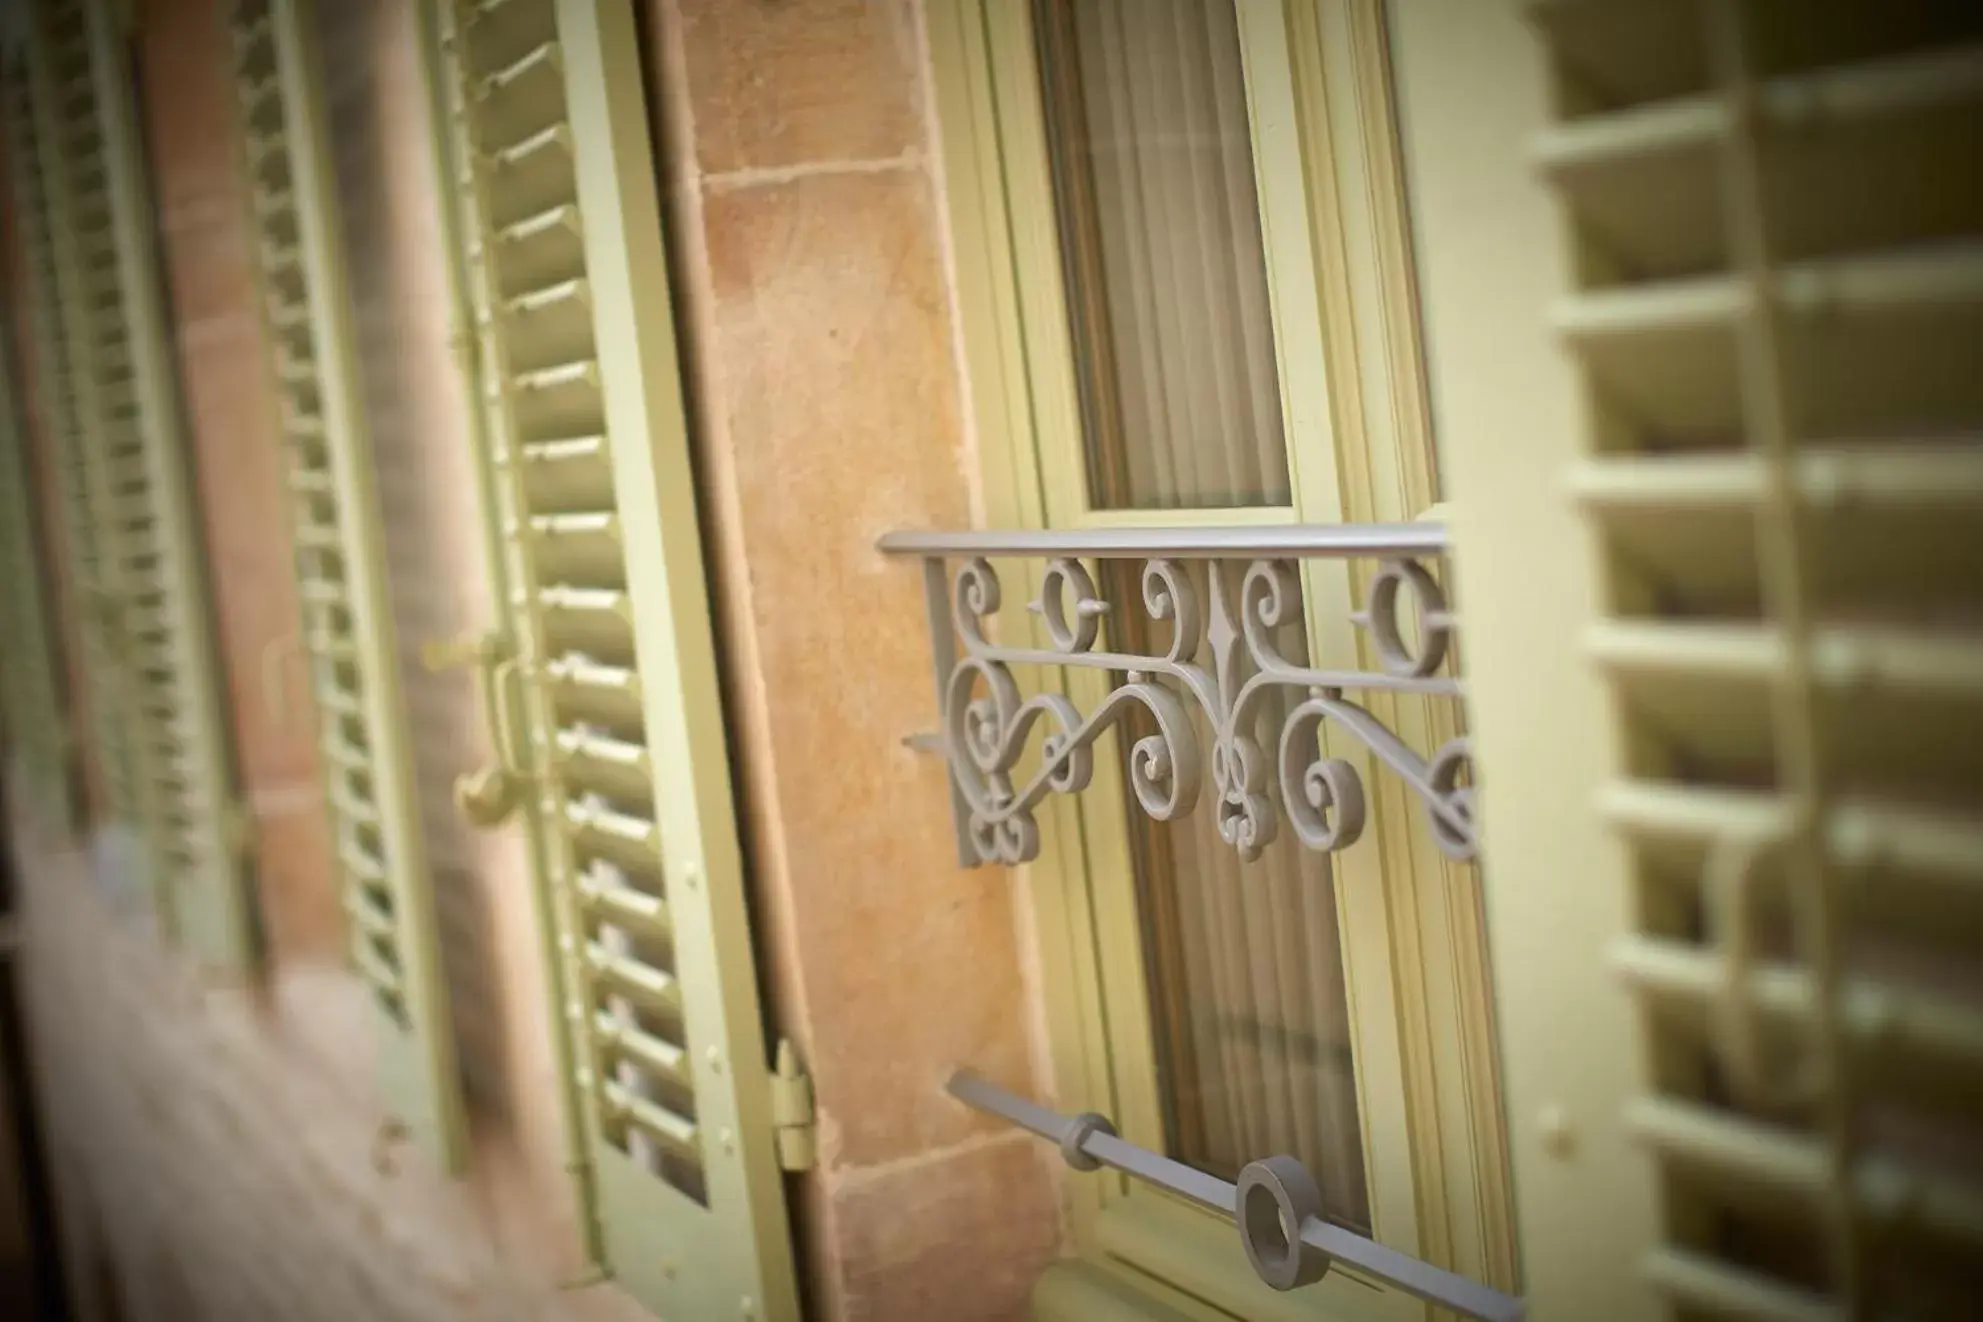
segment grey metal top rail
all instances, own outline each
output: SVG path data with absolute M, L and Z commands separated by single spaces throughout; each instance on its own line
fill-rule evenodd
M 1313 1283 L 1339 1262 L 1367 1277 L 1479 1322 L 1523 1322 L 1526 1312 L 1523 1300 L 1399 1252 L 1322 1219 L 1316 1183 L 1299 1161 L 1284 1155 L 1249 1164 L 1234 1185 L 1119 1138 L 1107 1118 L 1091 1113 L 1067 1117 L 996 1086 L 965 1070 L 951 1076 L 946 1089 L 957 1100 L 1058 1144 L 1070 1168 L 1090 1172 L 1105 1166 L 1234 1219 L 1250 1263 L 1267 1284 L 1282 1291 Z
M 1443 554 L 1449 547 L 1446 524 L 1429 522 L 1382 524 L 1295 524 L 1255 526 L 1098 528 L 1063 530 L 975 530 L 895 531 L 878 538 L 877 548 L 889 555 L 1062 556 L 1105 558 L 1163 557 L 1189 559 L 1288 557 L 1298 558 L 1395 556 L 1412 557 Z

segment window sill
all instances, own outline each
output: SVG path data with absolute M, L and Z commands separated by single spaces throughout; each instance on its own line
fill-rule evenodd
M 1199 1319 L 1228 1316 L 1206 1310 L 1183 1313 L 1160 1298 L 1154 1289 L 1138 1284 L 1125 1275 L 1108 1270 L 1090 1261 L 1076 1258 L 1056 1261 L 1043 1272 L 1032 1294 L 1031 1322 L 1195 1322 Z

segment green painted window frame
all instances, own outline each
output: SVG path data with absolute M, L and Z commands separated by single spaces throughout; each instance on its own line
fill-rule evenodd
M 1088 500 L 1030 8 L 1023 0 L 931 0 L 927 14 L 958 295 L 989 524 L 1014 528 L 1412 520 L 1439 501 L 1390 78 L 1386 13 L 1380 0 L 1237 0 L 1295 498 L 1288 508 L 1149 512 L 1098 509 Z M 1375 806 L 1380 838 L 1336 857 L 1374 1230 L 1381 1242 L 1504 1288 L 1514 1288 L 1517 1264 L 1477 871 L 1443 859 L 1389 787 Z M 1163 1146 L 1153 1044 L 1117 762 L 1100 755 L 1086 805 L 1060 801 L 1043 820 L 1042 857 L 1028 868 L 1043 957 L 1043 979 L 1061 1109 L 1106 1112 L 1133 1142 Z M 1069 1189 L 1076 1265 L 1051 1269 L 1036 1299 L 1041 1316 L 1071 1316 L 1059 1300 L 1091 1297 L 1071 1274 L 1100 1271 L 1190 1316 L 1295 1320 L 1321 1307 L 1343 1317 L 1420 1317 L 1423 1306 L 1340 1273 L 1298 1296 L 1273 1295 L 1251 1274 L 1228 1225 L 1131 1181 L 1074 1178 Z M 1345 619 L 1364 587 L 1359 577 L 1318 565 L 1305 582 L 1313 620 Z M 1400 701 L 1389 714 L 1404 739 L 1425 747 L 1458 730 L 1456 711 Z M 1342 653 L 1344 640 L 1311 629 L 1316 656 Z

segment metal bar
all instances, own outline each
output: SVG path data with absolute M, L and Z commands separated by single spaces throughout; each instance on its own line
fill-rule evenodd
M 1444 554 L 1449 548 L 1448 532 L 1443 522 L 1383 524 L 1303 524 L 1193 528 L 1100 528 L 1063 530 L 899 531 L 883 535 L 876 544 L 883 554 L 931 556 L 959 555 L 1121 558 L 1167 557 L 1197 559 L 1215 558 L 1421 556 Z
M 957 647 L 951 615 L 949 581 L 943 556 L 934 554 L 923 557 L 923 577 L 926 612 L 932 647 L 934 686 L 940 722 L 946 707 L 946 696 L 951 674 L 957 663 Z M 981 860 L 970 835 L 971 808 L 953 768 L 948 770 L 955 846 L 960 867 L 975 868 Z M 948 734 L 944 732 L 937 735 L 938 746 L 948 758 Z
M 1262 1258 L 1284 1257 L 1293 1246 L 1272 1242 L 1280 1217 L 1267 1218 L 1264 1228 L 1250 1206 L 1245 1217 L 1240 1216 L 1239 1187 L 1119 1138 L 1105 1119 L 1092 1113 L 1066 1117 L 961 1070 L 952 1074 L 945 1090 L 956 1099 L 1060 1145 L 1064 1157 L 1076 1170 L 1092 1170 L 1104 1166 L 1161 1188 L 1235 1220 L 1250 1259 L 1269 1284 L 1286 1289 L 1262 1267 Z M 1299 1244 L 1329 1264 L 1342 1263 L 1367 1277 L 1463 1316 L 1486 1322 L 1523 1322 L 1524 1301 L 1384 1246 L 1312 1215 L 1301 1218 Z M 1290 1157 L 1254 1163 L 1241 1173 L 1241 1185 L 1258 1184 L 1252 1173 L 1268 1166 L 1299 1167 Z M 1294 1279 L 1297 1284 L 1317 1278 L 1310 1275 Z M 1249 1188 L 1249 1204 L 1261 1191 Z

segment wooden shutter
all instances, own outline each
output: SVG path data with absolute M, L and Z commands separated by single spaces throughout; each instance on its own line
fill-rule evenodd
M 135 70 L 119 7 L 104 0 L 45 0 L 33 6 L 29 63 L 60 302 L 77 409 L 76 427 L 98 539 L 97 589 L 106 606 L 114 719 L 129 721 L 133 801 L 164 929 L 208 964 L 239 968 L 251 962 L 255 943 L 243 849 L 244 823 L 236 801 L 220 700 L 221 677 L 212 650 L 203 560 L 153 224 L 158 211 L 147 179 L 133 84 Z
M 434 901 L 415 792 L 373 461 L 363 408 L 343 260 L 313 5 L 307 0 L 240 0 L 231 13 L 240 124 L 271 376 L 279 403 L 278 428 L 293 516 L 302 640 L 318 715 L 318 744 L 354 965 L 373 991 L 385 1100 L 444 1169 L 457 1169 L 465 1151 L 465 1120 L 436 938 Z
M 571 1034 L 603 1264 L 660 1317 L 796 1318 L 797 1304 L 741 873 L 654 175 L 631 5 L 624 0 L 509 0 L 441 6 L 441 74 L 479 357 L 478 371 L 504 554 L 513 658 L 504 669 L 526 765 L 518 767 L 560 908 L 563 1010 Z
M 91 473 L 81 432 L 77 359 L 62 308 L 56 256 L 58 244 L 49 219 L 50 170 L 42 158 L 36 107 L 26 58 L 18 58 L 8 68 L 7 107 L 15 221 L 26 269 L 23 293 L 31 342 L 22 358 L 32 360 L 40 423 L 45 429 L 63 502 L 57 518 L 80 609 L 75 623 L 90 716 L 90 751 L 103 797 L 101 809 L 108 820 L 133 829 L 137 827 L 135 753 L 129 722 L 120 715 L 122 682 L 108 635 L 102 539 L 91 489 Z
M 63 703 L 57 679 L 51 619 L 46 610 L 50 595 L 37 529 L 36 494 L 19 389 L 12 324 L 0 328 L 0 626 L 8 642 L 0 651 L 0 694 L 16 783 L 47 823 L 66 833 L 72 817 Z
M 1556 72 L 1558 117 L 1535 147 L 1574 234 L 1577 289 L 1555 318 L 1587 381 L 1593 424 L 1577 487 L 1602 553 L 1609 598 L 1590 650 L 1608 678 L 1623 732 L 1624 764 L 1602 800 L 1632 859 L 1634 927 L 1614 956 L 1647 1025 L 1650 1072 L 1628 1118 L 1664 1189 L 1663 1240 L 1646 1257 L 1645 1273 L 1678 1316 L 1776 1320 L 1970 1316 L 1983 1284 L 1983 978 L 1983 632 L 1983 128 L 1983 7 L 1967 4 L 1635 2 L 1542 5 L 1539 28 Z

